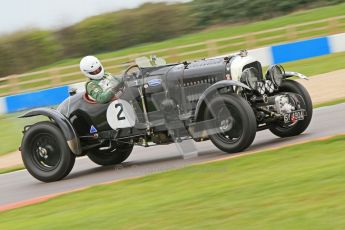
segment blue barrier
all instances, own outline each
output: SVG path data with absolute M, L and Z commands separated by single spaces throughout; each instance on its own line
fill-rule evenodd
M 61 103 L 64 99 L 68 97 L 68 86 L 64 86 L 60 87 L 33 92 L 25 93 L 5 97 L 5 101 L 7 109 L 7 113 L 9 113 L 27 109 L 44 106 L 48 106 L 55 105 Z
M 284 44 L 280 45 L 276 45 L 271 47 L 272 51 L 273 59 L 274 64 L 281 63 L 298 60 L 319 56 L 330 54 L 330 49 L 329 42 L 327 37 L 323 37 L 319 38 Z

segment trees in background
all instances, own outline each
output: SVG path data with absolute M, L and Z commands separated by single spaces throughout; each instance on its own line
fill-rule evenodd
M 2 60 L 0 63 L 0 76 L 6 76 L 10 74 L 19 73 L 38 67 L 54 63 L 64 58 L 77 57 L 89 54 L 93 54 L 120 49 L 144 43 L 160 41 L 188 33 L 193 30 L 194 22 L 193 17 L 189 16 L 189 6 L 186 4 L 147 3 L 136 9 L 126 10 L 104 14 L 89 18 L 77 24 L 62 29 L 57 31 L 42 31 L 38 30 L 19 32 L 4 37 L 0 39 L 0 56 Z
M 52 32 L 36 30 L 34 31 L 22 32 L 13 34 L 7 37 L 0 40 L 0 55 L 1 59 L 0 66 L 0 76 L 5 76 L 11 74 L 25 71 L 33 68 L 50 64 L 57 61 L 61 56 L 62 46 Z
M 135 9 L 118 11 L 89 18 L 77 24 L 55 31 L 42 31 L 38 30 L 15 33 L 0 39 L 0 77 L 15 73 L 25 72 L 34 68 L 50 64 L 65 58 L 78 57 L 89 54 L 93 54 L 120 49 L 144 43 L 161 41 L 195 31 L 216 23 L 244 21 L 268 18 L 287 13 L 297 8 L 307 5 L 333 4 L 343 2 L 342 0 L 227 0 L 195 0 L 188 3 L 173 4 L 161 3 L 147 3 Z
M 164 3 L 156 3 L 158 4 L 147 3 L 134 10 L 125 10 L 113 13 L 104 14 L 99 16 L 92 17 L 72 26 L 56 32 L 57 37 L 64 47 L 63 51 L 65 56 L 72 57 L 93 53 L 97 53 L 124 48 L 143 43 L 160 41 L 174 37 L 192 31 L 194 24 L 193 17 L 189 17 L 189 7 L 185 4 L 178 4 L 168 5 Z
M 244 21 L 256 19 L 265 19 L 274 17 L 285 14 L 302 7 L 315 7 L 344 2 L 344 0 L 212 0 L 214 1 L 206 0 L 194 0 L 192 3 L 192 10 L 195 14 L 198 26 L 205 26 L 216 23 L 222 23 Z

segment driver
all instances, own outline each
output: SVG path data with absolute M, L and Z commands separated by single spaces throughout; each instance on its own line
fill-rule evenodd
M 83 74 L 90 79 L 86 84 L 86 90 L 89 97 L 99 103 L 107 103 L 111 101 L 115 97 L 119 97 L 120 94 L 123 87 L 123 81 L 122 77 L 117 76 L 113 76 L 109 73 L 105 72 L 104 68 L 99 59 L 93 56 L 85 56 L 80 62 L 80 68 Z

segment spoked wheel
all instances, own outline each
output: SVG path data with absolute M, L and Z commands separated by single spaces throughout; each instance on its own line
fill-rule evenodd
M 284 80 L 281 86 L 280 87 L 280 91 L 285 92 L 289 92 L 299 94 L 303 99 L 306 106 L 306 115 L 303 120 L 297 121 L 291 124 L 279 124 L 275 125 L 270 128 L 270 131 L 277 136 L 282 137 L 286 137 L 295 136 L 300 134 L 306 130 L 310 123 L 312 118 L 313 112 L 313 107 L 311 98 L 308 92 L 305 88 L 304 86 L 297 82 L 292 80 Z
M 37 179 L 46 182 L 50 182 L 59 180 L 67 176 L 74 166 L 75 161 L 75 157 L 71 152 L 61 131 L 54 123 L 45 121 L 37 123 L 30 127 L 25 133 L 22 142 L 21 153 L 24 164 L 29 173 Z
M 225 152 L 230 153 L 240 152 L 250 146 L 254 139 L 256 134 L 256 119 L 253 111 L 247 102 L 242 98 L 237 95 L 221 95 L 212 99 L 208 106 L 205 116 L 205 120 L 214 120 L 213 125 L 214 127 L 208 130 L 210 139 L 216 147 Z
M 128 158 L 131 153 L 133 149 L 133 144 L 117 144 L 112 148 L 108 150 L 102 150 L 98 149 L 90 150 L 87 154 L 90 159 L 91 160 L 95 163 L 103 166 L 119 164 L 126 160 Z

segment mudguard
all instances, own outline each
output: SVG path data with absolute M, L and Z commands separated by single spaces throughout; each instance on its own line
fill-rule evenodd
M 36 116 L 41 115 L 48 117 L 50 119 L 55 121 L 55 122 L 61 130 L 66 139 L 68 145 L 71 151 L 76 155 L 81 155 L 82 151 L 81 152 L 81 147 L 79 139 L 72 125 L 66 117 L 62 114 L 56 110 L 48 108 L 38 108 L 31 110 L 20 116 L 17 118 L 24 118 Z
M 199 115 L 199 111 L 206 98 L 208 95 L 213 93 L 219 89 L 226 87 L 233 86 L 244 88 L 250 90 L 250 88 L 246 85 L 238 81 L 230 80 L 223 80 L 218 82 L 217 82 L 206 89 L 200 97 L 196 106 L 194 117 L 197 118 Z
M 310 79 L 306 76 L 300 73 L 296 72 L 285 72 L 283 76 L 284 79 L 288 78 L 293 77 L 295 76 L 305 80 L 309 80 Z

